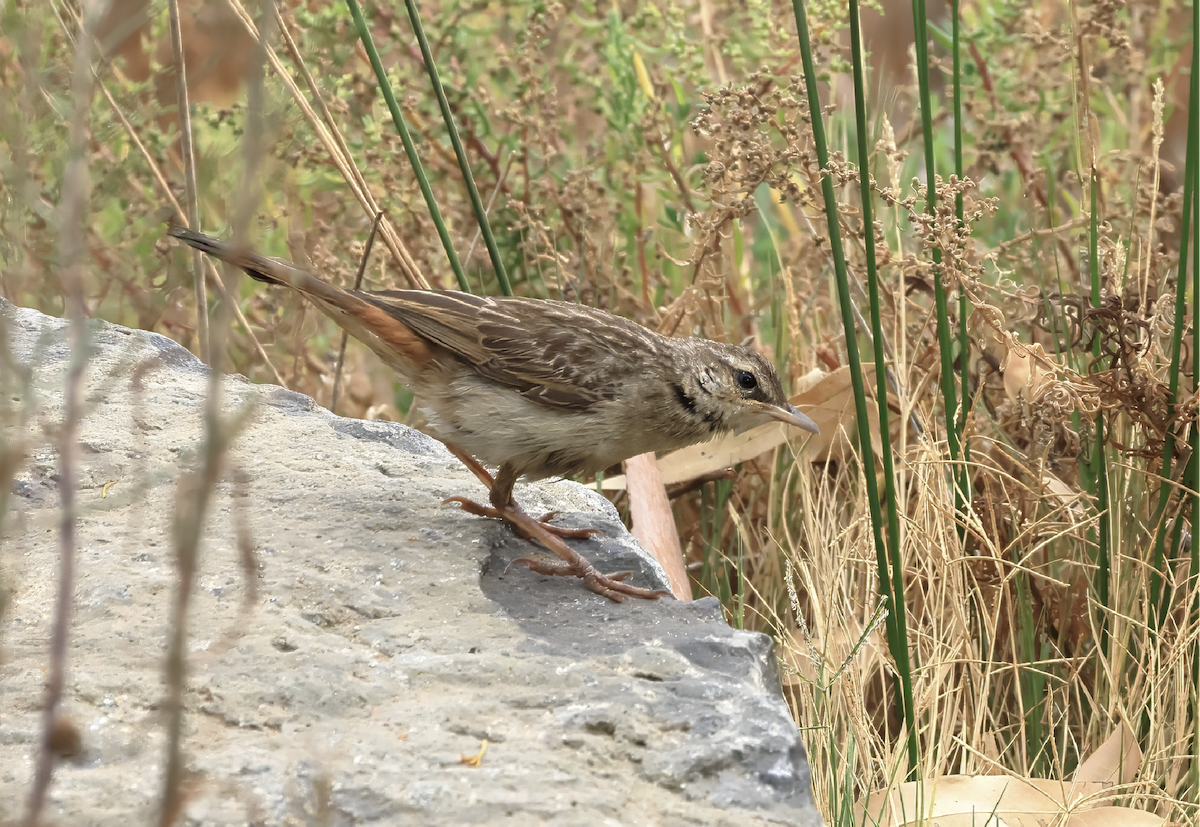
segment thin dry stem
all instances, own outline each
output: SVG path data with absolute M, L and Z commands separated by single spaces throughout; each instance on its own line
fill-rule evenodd
M 261 44 L 271 68 L 285 85 L 311 125 L 366 214 L 373 216 L 381 211 L 354 160 L 352 155 L 342 149 L 345 143 L 334 120 L 330 117 L 328 122 L 318 116 L 282 64 L 273 48 L 263 40 L 255 23 L 239 0 L 228 0 L 248 32 Z M 430 289 L 430 285 L 389 221 L 382 224 L 382 232 L 385 243 L 411 287 L 418 289 Z M 307 79 L 315 94 L 315 85 L 301 60 L 296 64 Z
M 103 94 L 111 109 L 121 123 L 126 134 L 137 148 L 153 177 L 162 195 L 170 202 L 175 220 L 182 221 L 186 219 L 186 213 L 177 200 L 159 166 L 111 93 L 101 80 L 97 71 L 92 67 L 92 73 L 97 85 Z M 277 384 L 283 387 L 288 386 L 274 365 L 251 327 L 240 307 L 234 301 L 232 310 L 241 326 L 249 337 L 262 363 L 268 368 Z M 228 302 L 229 298 L 211 260 L 201 257 L 204 263 L 205 271 L 216 286 L 223 301 Z M 58 16 L 59 21 L 68 37 L 74 42 L 63 18 Z M 81 17 L 75 16 L 76 24 L 80 23 Z
M 60 276 L 67 301 L 70 361 L 64 389 L 64 412 L 58 435 L 59 488 L 61 501 L 60 536 L 60 567 L 50 654 L 50 668 L 43 710 L 43 728 L 27 810 L 26 824 L 32 827 L 38 823 L 53 772 L 55 756 L 52 742 L 62 714 L 61 706 L 67 666 L 68 642 L 74 595 L 77 508 L 76 493 L 78 470 L 78 430 L 82 412 L 82 381 L 89 356 L 83 291 L 85 244 L 84 223 L 90 191 L 88 168 L 89 113 L 93 91 L 91 66 L 94 43 L 95 17 L 84 18 L 77 40 L 72 90 L 71 149 L 58 213 Z
M 168 0 L 170 26 L 176 84 L 177 107 L 180 131 L 180 146 L 183 160 L 188 227 L 199 228 L 200 222 L 193 140 L 178 0 Z M 196 332 L 199 344 L 200 358 L 206 364 L 212 364 L 212 353 L 209 333 L 207 292 L 201 251 L 191 249 L 189 253 L 193 276 L 193 286 L 196 305 Z

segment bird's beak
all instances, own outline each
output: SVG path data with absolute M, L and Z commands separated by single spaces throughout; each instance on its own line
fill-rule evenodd
M 771 405 L 767 406 L 767 412 L 771 418 L 784 423 L 818 435 L 819 429 L 815 422 L 794 407 L 789 404 L 784 406 L 777 406 Z

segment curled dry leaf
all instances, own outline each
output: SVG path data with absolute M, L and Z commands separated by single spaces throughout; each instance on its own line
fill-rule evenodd
M 916 783 L 906 783 L 870 794 L 854 821 L 888 827 L 935 823 L 943 827 L 977 827 L 984 824 L 1011 827 L 1043 827 L 1049 823 L 1066 827 L 1161 827 L 1171 823 L 1152 813 L 1109 805 L 1112 800 L 1129 794 L 1119 786 L 1133 781 L 1143 758 L 1132 731 L 1123 722 L 1102 746 L 1080 766 L 1073 780 L 1027 779 L 1014 776 L 945 776 L 925 780 L 920 790 Z
M 1003 368 L 1004 388 L 1010 399 L 1015 402 L 1021 399 L 1028 401 L 1036 400 L 1041 390 L 1054 379 L 1056 368 L 1054 363 L 1046 354 L 1040 344 L 1009 347 Z

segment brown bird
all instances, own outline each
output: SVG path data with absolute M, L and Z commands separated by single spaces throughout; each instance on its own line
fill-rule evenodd
M 591 590 L 619 602 L 623 596 L 654 598 L 669 592 L 638 588 L 622 582 L 631 572 L 603 575 L 560 538 L 587 536 L 592 532 L 561 530 L 523 512 L 512 497 L 517 478 L 533 480 L 554 476 L 597 472 L 640 453 L 668 451 L 775 420 L 815 433 L 818 426 L 788 403 L 773 367 L 753 349 L 694 338 L 669 338 L 605 311 L 571 303 L 525 298 L 488 298 L 455 291 L 390 290 L 374 292 L 342 289 L 288 263 L 182 228 L 172 228 L 169 235 L 242 269 L 256 280 L 295 289 L 398 372 L 413 392 L 432 432 L 489 488 L 491 509 L 460 497 L 449 498 L 471 513 L 503 519 L 565 560 L 552 565 L 527 558 L 520 560 L 539 573 L 580 576 Z M 494 478 L 478 461 L 499 468 Z

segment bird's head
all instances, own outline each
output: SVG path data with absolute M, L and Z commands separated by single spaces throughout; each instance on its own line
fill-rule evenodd
M 681 372 L 684 379 L 676 388 L 677 400 L 681 406 L 711 425 L 714 432 L 731 430 L 738 433 L 772 421 L 778 421 L 814 433 L 820 433 L 817 425 L 788 402 L 774 368 L 768 361 L 751 348 L 692 339 L 698 346 L 690 349 L 686 366 Z

